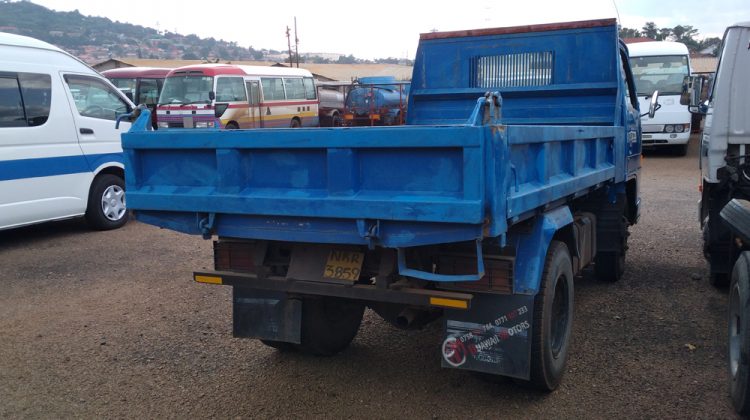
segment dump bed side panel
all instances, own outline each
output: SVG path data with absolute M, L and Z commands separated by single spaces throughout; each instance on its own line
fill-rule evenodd
M 318 129 L 218 131 L 214 130 L 166 130 L 155 132 L 132 132 L 123 136 L 128 169 L 127 182 L 129 206 L 138 210 L 153 223 L 184 231 L 196 230 L 201 219 L 223 228 L 228 236 L 249 237 L 248 225 L 275 231 L 273 239 L 300 240 L 292 233 L 296 228 L 309 241 L 322 232 L 330 232 L 336 242 L 357 236 L 361 243 L 375 224 L 378 230 L 400 236 L 399 244 L 410 239 L 417 242 L 434 233 L 458 232 L 462 241 L 478 237 L 485 219 L 485 137 L 486 127 L 457 126 L 453 127 L 406 127 L 326 130 Z M 405 222 L 413 223 L 413 232 L 404 226 Z

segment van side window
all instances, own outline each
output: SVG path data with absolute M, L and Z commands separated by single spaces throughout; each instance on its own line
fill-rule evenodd
M 245 91 L 244 80 L 239 77 L 222 77 L 217 79 L 216 86 L 216 101 L 219 102 L 247 101 L 247 96 Z
M 0 75 L 0 127 L 14 127 L 37 126 L 44 124 L 48 119 L 50 111 L 51 85 L 51 76 L 44 74 L 22 73 L 5 73 Z
M 18 81 L 15 77 L 0 77 L 0 127 L 20 127 L 27 126 Z
M 128 106 L 117 94 L 105 84 L 94 78 L 75 75 L 66 75 L 65 80 L 74 99 L 78 112 L 81 116 L 101 119 L 116 120 L 118 115 L 128 112 Z
M 283 84 L 281 78 L 261 78 L 263 95 L 264 101 L 273 100 L 284 100 L 285 96 Z
M 19 73 L 18 76 L 21 88 L 27 120 L 29 126 L 39 126 L 44 124 L 47 120 L 50 114 L 51 94 L 51 78 L 48 74 Z
M 284 83 L 286 91 L 286 98 L 290 100 L 295 99 L 305 99 L 305 90 L 303 84 L 302 78 L 284 78 Z
M 305 98 L 309 100 L 313 100 L 317 98 L 316 95 L 316 90 L 314 84 L 314 82 L 312 78 L 307 77 L 303 79 L 303 80 L 305 92 Z

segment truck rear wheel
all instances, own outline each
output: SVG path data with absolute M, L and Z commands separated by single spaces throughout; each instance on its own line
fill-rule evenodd
M 303 300 L 302 317 L 302 338 L 299 348 L 302 352 L 320 356 L 332 356 L 344 350 L 349 345 L 356 335 L 362 320 L 365 307 L 363 303 L 345 299 L 324 297 L 320 298 L 307 298 Z
M 743 252 L 738 259 L 734 266 L 731 277 L 731 283 L 729 301 L 729 317 L 728 321 L 729 353 L 730 394 L 734 407 L 738 414 L 745 416 L 750 415 L 750 323 L 750 303 L 748 299 L 750 295 L 750 252 Z
M 552 241 L 546 256 L 540 289 L 534 301 L 534 314 L 531 356 L 531 368 L 529 384 L 535 388 L 545 391 L 551 391 L 557 388 L 564 372 L 572 332 L 573 310 L 573 277 L 571 257 L 568 248 L 562 241 Z

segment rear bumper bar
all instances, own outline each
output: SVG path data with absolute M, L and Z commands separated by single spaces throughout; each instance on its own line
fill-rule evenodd
M 341 284 L 295 280 L 279 277 L 258 278 L 256 274 L 221 271 L 206 271 L 204 272 L 195 272 L 193 276 L 196 282 L 214 284 L 227 285 L 259 290 L 285 292 L 291 294 L 326 296 L 377 302 L 381 302 L 428 307 L 438 307 L 465 310 L 471 309 L 472 294 L 437 290 L 409 288 L 384 288 L 373 285 L 355 284 Z

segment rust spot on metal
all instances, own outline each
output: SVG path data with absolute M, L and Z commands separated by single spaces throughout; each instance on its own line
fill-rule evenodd
M 556 30 L 577 29 L 601 27 L 616 25 L 616 18 L 592 20 L 542 24 L 509 27 L 465 30 L 443 32 L 425 33 L 420 34 L 420 40 L 426 40 L 467 37 L 497 35 L 533 32 L 555 31 Z

